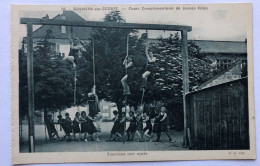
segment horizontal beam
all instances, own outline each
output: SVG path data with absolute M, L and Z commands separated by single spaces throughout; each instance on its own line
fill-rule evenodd
M 155 30 L 161 30 L 180 31 L 184 31 L 182 30 L 188 31 L 188 32 L 192 30 L 192 27 L 190 26 L 174 25 L 154 24 L 148 24 L 128 23 L 117 23 L 107 22 L 87 21 L 83 21 L 63 20 L 46 19 L 30 18 L 21 18 L 20 21 L 21 24 L 25 24 L 29 23 L 35 25 L 48 25 L 67 26 L 87 27 L 106 28 L 117 28 L 132 29 L 136 29 Z

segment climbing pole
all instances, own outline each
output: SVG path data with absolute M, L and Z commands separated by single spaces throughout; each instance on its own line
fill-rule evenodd
M 145 92 L 145 88 L 143 86 L 142 91 L 141 104 L 142 105 L 144 97 Z M 147 50 L 148 46 L 148 30 L 146 30 L 146 38 L 147 36 L 146 43 L 147 41 L 146 45 L 147 43 L 146 48 Z M 147 64 L 145 65 L 148 65 L 148 61 L 147 59 Z M 146 79 L 148 78 L 144 78 L 142 79 Z
M 76 99 L 77 85 L 77 71 L 75 67 L 74 81 L 74 106 L 76 106 Z

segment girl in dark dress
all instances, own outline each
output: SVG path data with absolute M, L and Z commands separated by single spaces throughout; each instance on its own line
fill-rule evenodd
M 92 91 L 94 92 L 88 93 L 88 97 L 89 111 L 89 116 L 94 117 L 100 112 L 99 105 L 98 106 L 99 100 L 98 102 L 98 97 L 95 93 L 95 88 L 94 86 Z
M 138 110 L 136 118 L 137 124 L 137 131 L 136 132 L 139 138 L 139 141 L 142 142 L 142 139 L 143 135 L 142 137 L 143 133 L 143 120 L 141 114 L 140 110 L 139 112 Z
M 164 132 L 167 136 L 169 138 L 169 142 L 173 142 L 168 132 L 167 123 L 167 116 L 166 109 L 165 107 L 161 107 L 161 111 L 159 116 L 160 122 L 159 121 L 160 130 L 160 134 L 157 136 L 159 136 L 158 141 L 160 140 L 161 132 Z
M 149 138 L 149 141 L 151 141 L 152 126 L 151 120 L 149 116 L 148 116 L 146 112 L 144 112 L 143 115 L 144 119 L 143 122 L 146 123 L 146 126 L 143 130 L 144 135 Z M 147 133 L 145 132 L 148 131 Z
M 97 130 L 93 122 L 96 120 L 92 117 L 88 115 L 87 118 L 87 125 L 86 123 L 87 130 L 87 134 L 88 132 L 90 139 L 91 137 L 91 141 L 94 141 L 93 134 L 97 132 Z
M 125 137 L 125 133 L 126 123 L 126 119 L 125 114 L 123 111 L 119 117 L 118 130 L 117 128 L 116 134 L 116 138 L 117 136 L 120 140 L 121 141 L 125 141 L 123 140 Z
M 71 119 L 69 113 L 65 113 L 65 115 L 66 119 L 65 117 L 66 124 L 68 128 L 68 132 L 70 133 L 74 132 L 72 130 L 73 125 L 72 127 L 72 123 L 73 124 Z
M 63 58 L 65 59 L 63 60 L 67 60 L 72 63 L 74 68 L 76 68 L 77 62 L 78 64 L 79 59 L 81 56 L 81 48 L 82 48 L 80 44 L 80 40 L 78 39 L 71 39 L 70 33 L 69 35 L 70 47 L 70 51 L 68 56 Z
M 131 84 L 133 80 L 134 74 L 134 70 L 133 61 L 131 56 L 128 56 L 128 58 L 127 56 L 123 62 L 123 64 L 125 68 L 127 71 L 126 75 L 121 79 L 121 81 L 123 88 L 123 94 L 126 95 L 130 95 L 131 93 L 130 94 L 129 84 Z
M 116 137 L 115 135 L 118 129 L 119 119 L 118 115 L 118 111 L 113 111 L 114 118 L 110 120 L 107 121 L 113 121 L 114 123 L 113 128 L 112 126 L 110 137 L 108 141 L 113 141 L 117 138 Z
M 84 134 L 82 140 L 86 142 L 87 142 L 87 121 L 88 119 L 85 111 L 83 111 L 82 110 L 80 119 L 81 127 L 81 134 Z
M 154 119 L 154 122 L 152 130 L 151 138 L 149 142 L 152 142 L 152 139 L 155 132 L 157 135 L 156 143 L 157 142 L 159 142 L 160 132 L 160 115 L 159 113 L 154 111 L 155 110 L 152 110 L 150 115 L 150 119 Z
M 156 60 L 156 58 L 154 57 L 152 52 L 148 52 L 149 46 L 148 48 L 149 44 L 148 42 L 146 45 L 146 47 L 145 52 L 147 60 L 147 63 L 146 70 L 142 75 L 142 88 L 145 88 L 147 85 L 147 80 L 150 75 L 154 72 L 154 63 Z
M 130 117 L 128 118 L 130 121 L 130 123 L 128 129 L 126 131 L 128 137 L 127 141 L 133 141 L 134 136 L 136 131 L 137 126 L 136 125 L 136 117 L 134 116 L 134 112 L 130 111 L 129 113 Z
M 57 131 L 55 127 L 56 126 L 54 125 L 59 123 L 55 123 L 52 118 L 52 115 L 49 114 L 46 119 L 46 124 L 47 128 L 50 141 L 55 140 L 54 136 L 55 137 L 56 135 L 59 140 L 60 140 L 60 138 Z
M 70 134 L 70 126 L 68 126 L 68 124 L 65 119 L 62 118 L 62 115 L 58 115 L 57 118 L 58 118 L 58 122 L 62 128 L 65 133 L 65 136 L 61 139 L 65 140 L 67 137 L 67 141 L 68 141 L 72 140 L 69 138 L 71 137 Z
M 79 136 L 79 141 L 81 137 L 80 127 L 79 126 L 81 122 L 80 121 L 80 113 L 78 112 L 76 112 L 75 117 L 73 123 L 73 130 L 74 140 L 76 140 L 76 135 L 78 132 Z

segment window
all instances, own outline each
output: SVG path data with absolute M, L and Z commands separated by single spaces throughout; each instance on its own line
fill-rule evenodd
M 217 63 L 217 68 L 221 69 L 225 69 L 229 67 L 230 65 L 231 67 L 232 61 L 231 60 L 225 59 L 218 59 L 216 65 Z
M 61 26 L 61 33 L 66 33 L 66 26 Z
M 61 26 L 61 33 L 66 33 L 66 26 Z M 63 20 L 66 20 L 66 17 L 65 16 L 61 16 L 62 21 Z

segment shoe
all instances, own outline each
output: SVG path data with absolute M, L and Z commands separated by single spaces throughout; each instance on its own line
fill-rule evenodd
M 87 138 L 86 140 L 85 138 L 84 142 L 88 142 Z
M 159 142 L 161 141 L 157 139 L 155 142 Z
M 171 140 L 170 141 L 171 143 L 175 143 L 177 141 Z
M 149 142 L 153 142 L 152 138 L 151 140 L 150 138 Z
M 95 141 L 99 142 L 102 140 L 98 139 Z

